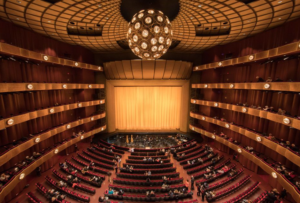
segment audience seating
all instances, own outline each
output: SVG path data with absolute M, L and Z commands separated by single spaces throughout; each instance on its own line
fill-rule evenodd
M 38 183 L 36 183 L 36 187 L 38 188 L 38 192 L 39 190 L 47 199 L 47 193 L 48 189 L 43 186 L 42 184 Z M 60 200 L 55 200 L 54 203 L 71 203 L 65 200 L 59 201 Z
M 89 167 L 94 171 L 98 172 L 108 175 L 112 174 L 110 172 L 104 169 L 94 166 L 91 166 L 93 167 Z M 72 157 L 73 160 L 80 164 L 84 166 L 89 166 L 89 163 L 87 163 L 81 160 L 76 157 Z
M 216 195 L 214 197 L 208 198 L 207 199 L 208 202 L 211 202 L 221 198 L 229 194 L 234 192 L 242 187 L 248 182 L 250 181 L 251 176 L 247 176 L 245 177 L 237 183 L 232 186 L 221 191 L 216 193 Z
M 230 170 L 231 169 L 235 167 L 235 164 L 233 164 L 227 167 L 230 169 L 228 171 L 223 173 L 224 174 L 217 173 L 219 174 L 215 175 L 217 176 L 209 179 L 202 179 L 198 181 L 197 182 L 197 183 L 208 182 L 206 183 L 212 182 L 217 179 L 222 177 L 226 175 Z M 198 178 L 204 175 L 206 173 L 205 171 L 201 173 L 199 173 L 194 176 L 196 180 L 196 176 Z M 223 167 L 221 166 L 219 167 L 217 168 L 219 168 Z M 215 168 L 216 170 L 218 169 L 216 168 Z
M 164 152 L 158 151 L 160 152 L 131 152 L 131 155 L 138 156 L 152 156 L 165 155 L 165 152 Z
M 202 172 L 200 172 L 193 175 L 195 179 L 197 179 L 203 176 L 205 176 L 203 175 L 209 172 L 204 171 Z M 215 170 L 217 170 L 221 168 L 227 164 L 229 162 L 224 162 L 222 163 L 221 163 L 215 166 L 214 169 Z
M 128 200 L 131 201 L 164 201 L 175 200 L 182 199 L 190 197 L 192 197 L 193 192 L 189 192 L 184 194 L 179 195 L 175 195 L 172 197 L 171 197 L 167 194 L 154 195 L 156 196 L 154 197 L 148 197 L 145 195 L 135 195 L 131 194 L 115 195 L 106 194 L 109 198 L 110 199 Z
M 149 169 L 156 168 L 165 168 L 172 167 L 173 165 L 173 163 L 165 163 L 159 164 L 161 163 L 153 164 L 131 164 L 127 163 L 125 164 L 124 162 L 123 167 L 126 167 L 127 165 L 129 166 L 133 166 L 135 168 L 145 168 Z
M 172 178 L 179 177 L 179 173 L 177 172 L 173 172 L 173 173 L 157 174 L 152 174 L 149 176 L 142 174 L 138 174 L 122 173 L 117 173 L 117 177 L 124 178 L 141 179 L 147 179 L 148 177 L 152 180 L 153 179 L 162 179 L 163 176 L 168 176 L 166 177 Z
M 115 183 L 117 183 L 129 185 L 149 185 L 159 185 L 161 186 L 163 182 L 163 180 L 152 180 L 149 182 L 148 182 L 145 180 L 134 180 L 130 179 L 114 178 L 113 181 Z M 183 178 L 175 178 L 173 179 L 169 180 L 168 179 L 167 184 L 172 184 L 181 183 L 183 182 Z
M 92 146 L 96 148 L 95 149 L 99 152 L 103 152 L 102 153 L 107 155 L 110 156 L 115 157 L 113 156 L 117 155 L 121 157 L 122 157 L 122 154 L 118 153 L 111 152 L 106 150 L 102 150 L 104 149 L 99 147 L 100 146 L 94 145 Z
M 183 165 L 184 170 L 185 169 L 188 169 L 193 168 L 199 165 L 201 165 L 201 162 L 197 162 L 193 164 L 187 164 Z M 217 156 L 218 156 L 218 153 L 214 154 L 212 157 L 208 158 L 208 157 L 202 159 L 204 164 L 205 163 L 209 161 L 210 161 Z M 223 157 L 222 155 L 218 161 L 222 159 Z M 215 163 L 217 163 L 216 161 Z
M 176 149 L 176 154 L 182 155 L 181 154 L 185 153 L 185 155 L 192 153 L 193 153 L 200 150 L 201 148 L 202 150 L 202 145 L 197 145 L 199 146 L 195 145 L 193 147 L 188 149 L 183 149 L 182 151 L 182 149 L 178 151 Z
M 265 201 L 267 197 L 267 192 L 266 191 L 264 192 L 258 197 L 254 200 L 253 199 L 253 203 L 261 203 Z
M 204 169 L 209 166 L 213 164 L 209 162 L 209 163 L 204 164 L 195 168 L 194 168 L 187 170 L 187 174 L 193 174 Z M 225 164 L 230 163 L 230 159 L 227 159 L 225 162 Z M 220 158 L 221 159 L 216 162 L 217 163 L 222 159 Z M 224 157 L 222 156 L 221 156 L 222 158 Z
M 46 176 L 46 178 L 47 182 L 51 184 L 51 185 L 55 187 L 59 190 L 66 194 L 68 196 L 76 200 L 86 202 L 90 202 L 90 198 L 86 196 L 76 193 L 71 190 L 68 189 L 64 187 L 58 187 L 56 182 L 48 176 Z
M 77 173 L 79 172 L 75 173 L 71 173 L 68 168 L 61 168 L 61 170 L 71 175 L 75 176 L 82 181 L 88 183 L 93 186 L 100 187 L 101 187 L 101 183 L 96 182 L 92 181 L 90 181 L 90 179 L 79 174 Z
M 95 194 L 96 190 L 93 188 L 88 187 L 81 184 L 77 183 L 75 187 L 76 188 L 77 188 L 86 192 L 90 193 Z M 69 184 L 71 187 L 72 185 L 73 184 L 69 181 L 68 181 L 67 177 L 64 176 L 54 169 L 52 171 L 57 177 L 61 179 L 65 182 Z
M 143 160 L 144 157 L 148 157 L 146 156 L 128 156 L 128 159 L 139 160 Z M 159 158 L 163 159 L 167 159 L 168 157 L 164 155 L 160 156 L 150 156 L 154 159 Z
M 94 160 L 90 158 L 89 158 L 86 156 L 80 153 L 77 153 L 78 156 L 83 159 L 87 161 L 92 162 L 96 165 L 98 166 L 112 170 L 113 170 L 113 166 L 105 164 L 102 163 Z
M 155 158 L 154 161 L 148 161 L 138 160 L 130 159 L 132 160 L 128 159 L 127 158 L 126 163 L 132 164 L 130 163 L 137 164 L 152 164 L 159 163 L 155 161 Z M 168 159 L 160 159 L 165 163 L 170 163 L 170 160 Z
M 162 173 L 175 172 L 176 170 L 176 168 L 172 167 L 168 168 L 163 168 L 151 169 L 151 172 L 152 174 L 157 173 Z M 147 169 L 133 169 L 131 173 L 146 173 L 144 172 L 149 170 Z M 126 173 L 130 173 L 129 170 L 128 170 L 125 168 L 120 168 L 120 171 Z
M 209 185 L 208 189 L 207 187 L 205 191 L 209 191 L 214 190 L 218 188 L 222 187 L 234 180 L 240 175 L 243 173 L 243 169 L 239 169 L 235 175 L 231 177 L 229 177 L 213 184 L 209 184 Z
M 107 154 L 101 152 L 95 149 L 89 148 L 87 148 L 88 151 L 96 155 L 104 158 L 105 159 L 109 160 L 111 163 L 111 160 L 116 159 L 115 156 L 111 156 Z
M 30 193 L 26 193 L 26 194 L 28 197 L 30 201 L 30 202 L 35 203 L 44 203 L 36 197 L 32 192 L 28 192 Z
M 101 162 L 103 162 L 103 165 L 109 167 L 114 165 L 114 162 L 112 160 L 108 160 L 100 157 L 97 155 L 90 152 L 86 150 L 83 150 L 83 153 Z
M 123 149 L 122 147 L 113 145 L 113 146 L 111 144 L 107 145 L 102 142 L 98 142 L 98 145 L 103 146 L 101 147 L 109 148 L 113 147 L 114 149 L 113 150 L 114 153 L 124 154 L 124 151 L 128 151 L 129 149 L 130 148 Z
M 191 153 L 187 154 L 183 155 L 185 156 L 180 156 L 180 155 L 174 158 L 178 161 L 181 161 L 189 158 L 195 156 L 199 155 L 199 154 L 204 152 L 206 150 L 203 148 L 201 148 L 196 151 L 192 151 Z
M 241 194 L 240 194 L 236 197 L 231 199 L 231 200 L 224 202 L 227 203 L 234 203 L 239 202 L 243 199 L 244 199 L 256 190 L 261 183 L 262 182 L 257 182 L 255 183 L 245 191 Z
M 151 191 L 149 190 L 156 192 L 169 192 L 169 190 L 180 189 L 184 188 L 185 186 L 184 184 L 174 185 L 170 185 L 170 187 L 166 189 L 164 189 L 160 186 L 144 187 L 138 186 L 138 187 L 122 185 L 117 185 L 111 184 L 113 185 L 109 185 L 109 188 L 117 189 L 118 190 L 122 189 L 125 192 L 143 193 L 146 193 L 146 191 Z
M 101 177 L 101 178 L 105 179 L 105 176 L 102 175 L 91 171 L 89 170 L 87 171 L 86 171 L 84 175 L 88 175 Z M 82 168 L 80 167 L 68 160 L 65 160 L 68 165 L 76 169 L 77 170 L 79 171 L 77 172 L 81 172 Z
M 188 158 L 180 161 L 179 160 L 180 165 L 185 165 L 189 162 L 187 161 L 190 161 L 200 158 L 207 156 L 209 153 L 207 152 L 205 152 L 201 154 L 197 153 L 196 156 L 190 157 L 185 157 Z

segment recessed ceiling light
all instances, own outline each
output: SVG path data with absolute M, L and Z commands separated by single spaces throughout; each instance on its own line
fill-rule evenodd
M 281 20 L 281 18 L 277 18 L 280 20 Z
M 192 19 L 193 19 L 193 17 L 189 18 Z
M 106 17 L 107 20 L 110 18 Z
M 48 21 L 48 23 L 51 23 L 51 21 Z
M 214 11 L 211 13 L 214 14 L 216 12 Z
M 102 7 L 100 3 L 98 6 L 98 7 Z
M 15 18 L 18 20 L 19 20 L 19 18 Z
M 202 7 L 202 5 L 198 5 L 198 7 Z
M 85 14 L 87 14 L 87 11 L 84 11 Z
M 225 26 L 224 28 L 226 28 Z
M 17 1 L 17 3 L 21 4 L 22 2 L 18 0 Z
M 282 1 L 278 1 L 279 4 L 283 2 Z

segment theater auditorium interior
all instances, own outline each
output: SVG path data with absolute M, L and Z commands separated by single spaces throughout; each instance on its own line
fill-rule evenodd
M 214 202 L 225 203 L 300 203 L 300 0 L 0 0 L 0 203 L 99 203 L 147 203 L 151 202 L 188 203 Z

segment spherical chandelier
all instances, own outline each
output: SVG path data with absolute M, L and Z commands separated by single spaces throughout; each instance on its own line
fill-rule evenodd
M 172 39 L 173 33 L 171 24 L 167 16 L 164 15 L 161 11 L 150 9 L 145 9 L 147 10 L 142 10 L 135 14 L 132 19 L 129 25 L 127 36 L 128 43 L 130 48 L 134 54 L 143 59 L 152 60 L 160 58 L 164 54 L 165 54 L 172 43 Z

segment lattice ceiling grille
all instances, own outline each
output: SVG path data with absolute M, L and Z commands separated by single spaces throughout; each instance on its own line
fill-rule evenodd
M 96 52 L 114 52 L 124 50 L 117 44 L 117 41 L 126 39 L 127 26 L 129 24 L 125 21 L 120 12 L 120 8 L 121 0 L 98 1 L 64 0 L 52 4 L 39 0 L 0 0 L 0 17 L 4 19 L 64 42 L 81 45 Z M 180 0 L 180 10 L 178 16 L 171 22 L 174 30 L 174 39 L 182 42 L 172 51 L 183 52 L 194 52 L 203 50 L 220 44 L 224 44 L 241 39 L 279 25 L 299 17 L 300 15 L 300 0 L 259 0 L 247 5 L 236 0 Z M 102 36 L 84 36 L 68 35 L 67 28 L 69 21 L 73 21 L 105 25 L 103 28 Z M 228 22 L 231 27 L 230 35 L 210 36 L 196 36 L 195 26 L 202 24 L 213 24 L 220 22 Z

